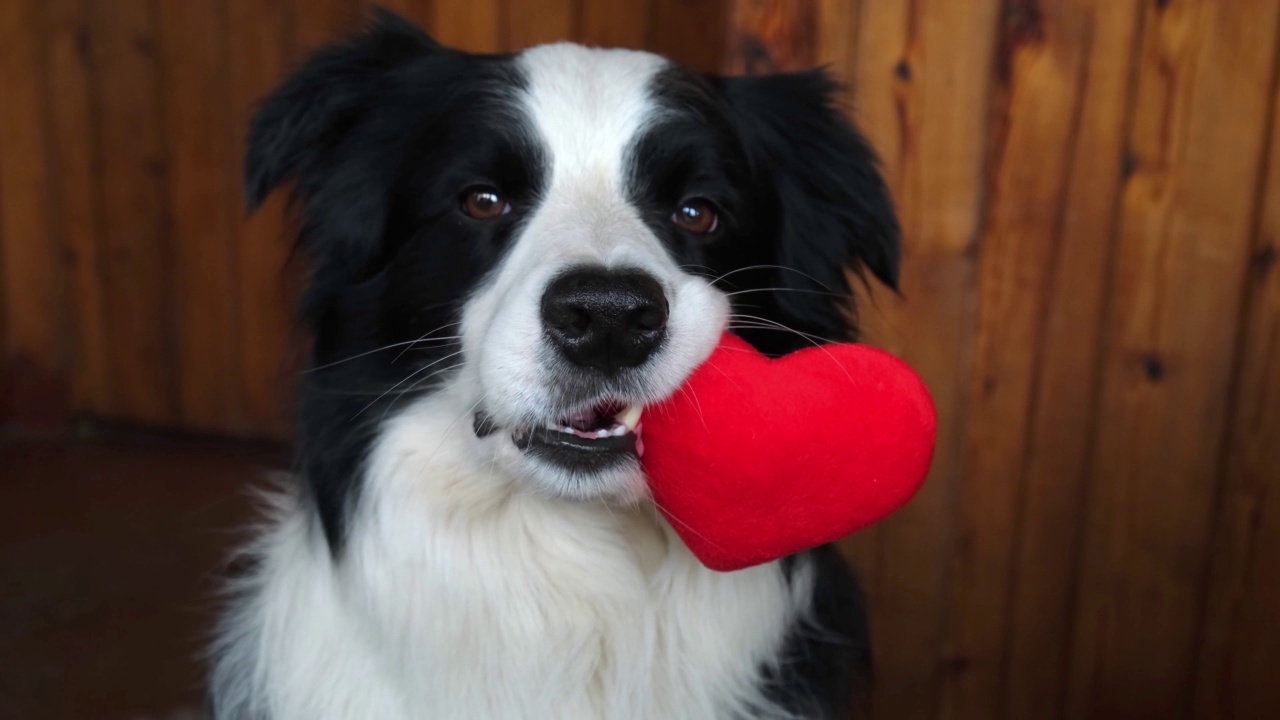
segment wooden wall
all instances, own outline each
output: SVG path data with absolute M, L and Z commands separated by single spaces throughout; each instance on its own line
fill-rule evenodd
M 854 86 L 853 113 L 880 152 L 903 217 L 907 240 L 902 300 L 881 293 L 868 313 L 869 340 L 901 353 L 926 376 L 941 413 L 936 469 L 921 495 L 897 516 L 846 543 L 871 585 L 880 667 L 877 718 L 1255 718 L 1280 716 L 1280 421 L 1280 119 L 1276 115 L 1279 3 L 1200 0 L 813 1 L 736 3 L 730 49 L 749 70 L 828 63 Z
M 1280 716 L 1280 155 L 1277 79 L 1280 3 L 1216 0 L 457 0 L 402 0 L 386 3 L 421 21 L 445 42 L 476 50 L 515 48 L 557 38 L 654 49 L 707 69 L 755 72 L 828 64 L 854 87 L 853 114 L 880 152 L 907 231 L 902 298 L 881 291 L 862 307 L 869 340 L 902 354 L 927 377 L 942 416 L 936 468 L 923 493 L 898 515 L 846 543 L 866 578 L 875 614 L 879 718 L 1251 718 Z M 87 415 L 241 435 L 284 435 L 289 288 L 280 202 L 245 222 L 236 175 L 240 134 L 254 101 L 306 50 L 351 23 L 356 0 L 6 0 L 0 4 L 0 315 L 11 412 L 24 420 Z

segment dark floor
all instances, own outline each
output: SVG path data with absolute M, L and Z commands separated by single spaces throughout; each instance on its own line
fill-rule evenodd
M 261 483 L 266 472 L 283 466 L 284 452 L 274 447 L 116 431 L 76 441 L 17 437 L 0 438 L 0 719 L 123 719 L 184 717 L 184 708 L 198 707 L 202 696 L 201 650 L 209 627 L 221 564 L 242 535 L 238 532 L 252 516 L 250 488 Z

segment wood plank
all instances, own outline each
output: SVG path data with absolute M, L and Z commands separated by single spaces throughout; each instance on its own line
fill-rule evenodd
M 1280 264 L 1280 122 L 1280 92 L 1273 96 L 1268 173 L 1260 207 L 1261 217 L 1247 276 L 1247 302 L 1235 395 L 1224 454 L 1223 485 L 1213 548 L 1203 632 L 1198 655 L 1194 717 L 1218 720 L 1242 720 L 1280 715 L 1280 686 L 1275 679 L 1280 663 L 1280 516 Z
M 357 31 L 361 25 L 363 15 L 360 0 L 293 0 L 292 17 L 294 33 L 293 42 L 294 57 L 307 55 L 322 46 L 329 44 Z
M 0 347 L 0 365 L 5 366 L 11 396 L 4 398 L 14 420 L 56 424 L 64 414 L 65 355 L 64 350 L 63 272 L 52 213 L 53 170 L 50 164 L 41 3 L 34 0 L 13 0 L 0 6 L 0 87 L 4 88 L 0 112 L 0 290 L 4 294 L 0 306 L 6 312 L 4 344 Z
M 1018 532 L 1006 540 L 1014 550 L 1014 567 L 1009 589 L 1008 638 L 1004 656 L 1005 676 L 1004 718 L 1052 718 L 1060 716 L 1070 642 L 1070 614 L 1078 559 L 1083 491 L 1097 401 L 1098 367 L 1109 264 L 1113 243 L 1132 86 L 1132 68 L 1142 0 L 1082 0 L 1071 10 L 1084 14 L 1088 34 L 1080 40 L 1085 61 L 1069 174 L 1056 231 L 1058 235 L 1045 284 L 1046 300 L 1034 398 L 1027 419 L 1026 454 Z
M 818 46 L 818 0 L 757 0 L 750 2 L 732 2 L 728 12 L 729 34 L 727 39 L 729 56 L 727 71 L 732 74 L 762 74 L 809 69 L 815 65 Z
M 650 34 L 646 42 L 646 49 L 706 72 L 722 72 L 729 52 L 727 26 L 731 0 L 651 0 Z
M 1241 299 L 1269 104 L 1279 7 L 1272 3 L 1185 2 L 1147 5 L 1134 120 L 1130 138 L 1133 172 L 1125 189 L 1098 416 L 1066 714 L 1070 717 L 1169 718 L 1184 713 L 1192 700 L 1194 651 L 1207 548 L 1240 321 Z
M 904 230 L 902 300 L 882 293 L 874 305 L 864 305 L 861 313 L 868 340 L 900 355 L 917 369 L 931 388 L 939 414 L 939 434 L 933 473 L 918 496 L 877 530 L 879 556 L 871 600 L 878 683 L 875 692 L 875 715 L 886 718 L 931 718 L 938 714 L 942 673 L 963 670 L 939 652 L 947 618 L 948 558 L 958 539 L 954 531 L 954 497 L 963 475 L 963 426 L 972 358 L 976 238 L 980 218 L 987 112 L 998 2 L 964 3 L 925 1 L 912 3 L 862 2 L 857 37 L 855 116 L 881 156 L 886 176 L 894 192 Z
M 506 4 L 503 15 L 505 49 L 513 51 L 548 43 L 574 40 L 576 14 L 573 0 L 541 0 L 537 2 L 519 2 Z
M 241 435 L 246 431 L 243 407 L 237 279 L 233 219 L 238 217 L 238 166 L 230 120 L 226 17 L 221 1 L 179 3 L 159 2 L 159 29 L 164 109 L 169 166 L 168 201 L 173 218 L 166 241 L 172 246 L 174 280 L 172 301 L 176 327 L 180 414 L 184 428 Z
M 470 0 L 466 2 L 441 2 L 436 4 L 433 26 L 438 40 L 445 45 L 472 52 L 490 53 L 506 50 L 509 46 L 504 30 L 502 9 L 500 0 Z
M 652 10 L 652 0 L 630 0 L 623 2 L 616 0 L 580 0 L 577 41 L 587 45 L 605 47 L 615 47 L 633 49 L 646 49 Z
M 816 64 L 827 68 L 842 82 L 849 86 L 856 75 L 858 23 L 861 11 L 861 0 L 818 0 L 816 12 L 817 18 L 816 49 L 815 56 Z M 856 92 L 856 88 L 849 87 L 851 92 Z
M 273 195 L 252 217 L 245 217 L 240 193 L 236 194 L 238 281 L 241 344 L 245 409 L 252 432 L 275 437 L 286 437 L 290 426 L 292 382 L 288 371 L 298 360 L 289 350 L 293 337 L 292 292 L 298 290 L 295 275 L 286 273 L 292 240 L 286 218 L 286 192 Z M 287 0 L 227 0 L 231 122 L 235 135 L 235 158 L 241 158 L 249 121 L 258 103 L 285 76 L 293 44 L 293 29 Z
M 1019 510 L 1026 489 L 1023 464 L 1029 435 L 1026 420 L 1032 409 L 1041 356 L 1043 321 L 1048 309 L 1052 263 L 1057 252 L 1065 191 L 1074 160 L 1087 49 L 1088 7 L 1060 2 L 1038 7 L 1011 5 L 1001 17 L 989 140 L 990 167 L 978 278 L 979 305 L 965 442 L 965 470 L 958 491 L 958 532 L 963 541 L 956 550 L 949 603 L 952 618 L 944 648 L 958 670 L 943 677 L 942 718 L 992 718 L 1000 715 L 1003 702 L 1004 656 L 1016 538 L 1020 529 Z
M 53 140 L 51 151 L 57 181 L 55 185 L 58 244 L 65 253 L 67 268 L 67 302 L 71 405 L 73 412 L 100 415 L 109 413 L 111 393 L 107 353 L 107 340 L 101 268 L 99 188 L 95 163 L 94 130 L 96 121 L 92 105 L 89 35 L 86 13 L 81 0 L 48 0 L 44 3 L 50 125 Z
M 175 347 L 170 309 L 172 260 L 168 243 L 169 219 L 165 205 L 167 169 L 160 102 L 154 3 L 144 0 L 121 0 L 109 3 L 86 3 L 90 19 L 90 45 L 92 50 L 94 115 L 98 118 L 94 160 L 100 179 L 98 204 L 102 212 L 101 260 L 110 398 L 106 413 L 116 418 L 158 425 L 173 425 L 178 419 Z
M 435 0 L 387 0 L 376 3 L 418 24 L 429 32 L 433 32 L 433 25 L 435 17 Z

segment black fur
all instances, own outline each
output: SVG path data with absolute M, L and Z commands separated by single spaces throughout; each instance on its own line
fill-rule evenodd
M 320 52 L 265 100 L 252 122 L 246 159 L 247 199 L 252 210 L 275 186 L 292 179 L 301 221 L 299 248 L 311 260 L 312 274 L 300 313 L 313 343 L 311 363 L 301 382 L 298 462 L 332 550 L 338 553 L 344 541 L 346 520 L 360 496 L 360 464 L 388 409 L 434 387 L 434 379 L 461 360 L 453 337 L 462 302 L 502 257 L 520 216 L 495 223 L 477 223 L 458 211 L 460 193 L 468 186 L 497 183 L 515 200 L 531 207 L 540 190 L 546 160 L 499 108 L 508 93 L 523 82 L 508 56 L 475 56 L 442 48 L 415 26 L 389 13 L 380 12 L 372 29 L 345 44 Z
M 632 157 L 642 183 L 635 199 L 638 206 L 650 209 L 650 224 L 667 242 L 682 264 L 713 276 L 731 296 L 735 313 L 762 319 L 808 335 L 758 327 L 760 320 L 737 317 L 738 333 L 764 352 L 777 355 L 819 342 L 857 339 L 852 291 L 845 271 L 869 272 L 892 290 L 897 287 L 900 246 L 899 229 L 893 205 L 871 149 L 840 112 L 835 101 L 838 87 L 823 71 L 759 77 L 707 78 L 677 67 L 660 76 L 654 93 L 674 111 L 668 120 L 653 127 L 638 143 Z M 720 208 L 724 227 L 692 248 L 667 221 L 672 204 L 690 196 L 708 197 Z

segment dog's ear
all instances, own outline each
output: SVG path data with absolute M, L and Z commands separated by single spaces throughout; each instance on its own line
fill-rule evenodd
M 773 245 L 773 263 L 786 269 L 775 269 L 776 304 L 793 326 L 835 341 L 847 339 L 853 335 L 851 292 L 845 270 L 867 271 L 896 291 L 900 256 L 900 231 L 889 192 L 879 172 L 875 154 L 834 102 L 838 86 L 823 70 L 802 73 L 721 79 L 720 84 L 757 188 L 775 199 L 773 221 L 767 229 L 776 236 L 766 240 Z
M 246 201 L 250 211 L 255 210 L 272 190 L 284 181 L 301 177 L 322 164 L 341 141 L 343 131 L 359 120 L 377 91 L 380 78 L 398 64 L 441 48 L 427 34 L 409 21 L 383 8 L 375 8 L 370 28 L 345 42 L 319 51 L 262 102 L 251 121 L 245 160 Z
M 295 195 L 302 204 L 304 249 L 314 250 L 317 242 L 353 249 L 366 236 L 378 233 L 385 221 L 385 207 L 379 198 L 377 184 L 388 174 L 372 167 L 360 167 L 358 144 L 366 141 L 359 132 L 373 121 L 371 107 L 393 71 L 407 62 L 444 49 L 413 23 L 387 10 L 375 8 L 369 28 L 345 42 L 320 50 L 263 101 L 250 122 L 245 159 L 244 176 L 247 207 L 252 213 L 279 184 L 296 180 Z M 322 228 L 325 236 L 340 242 L 329 243 L 319 235 Z

